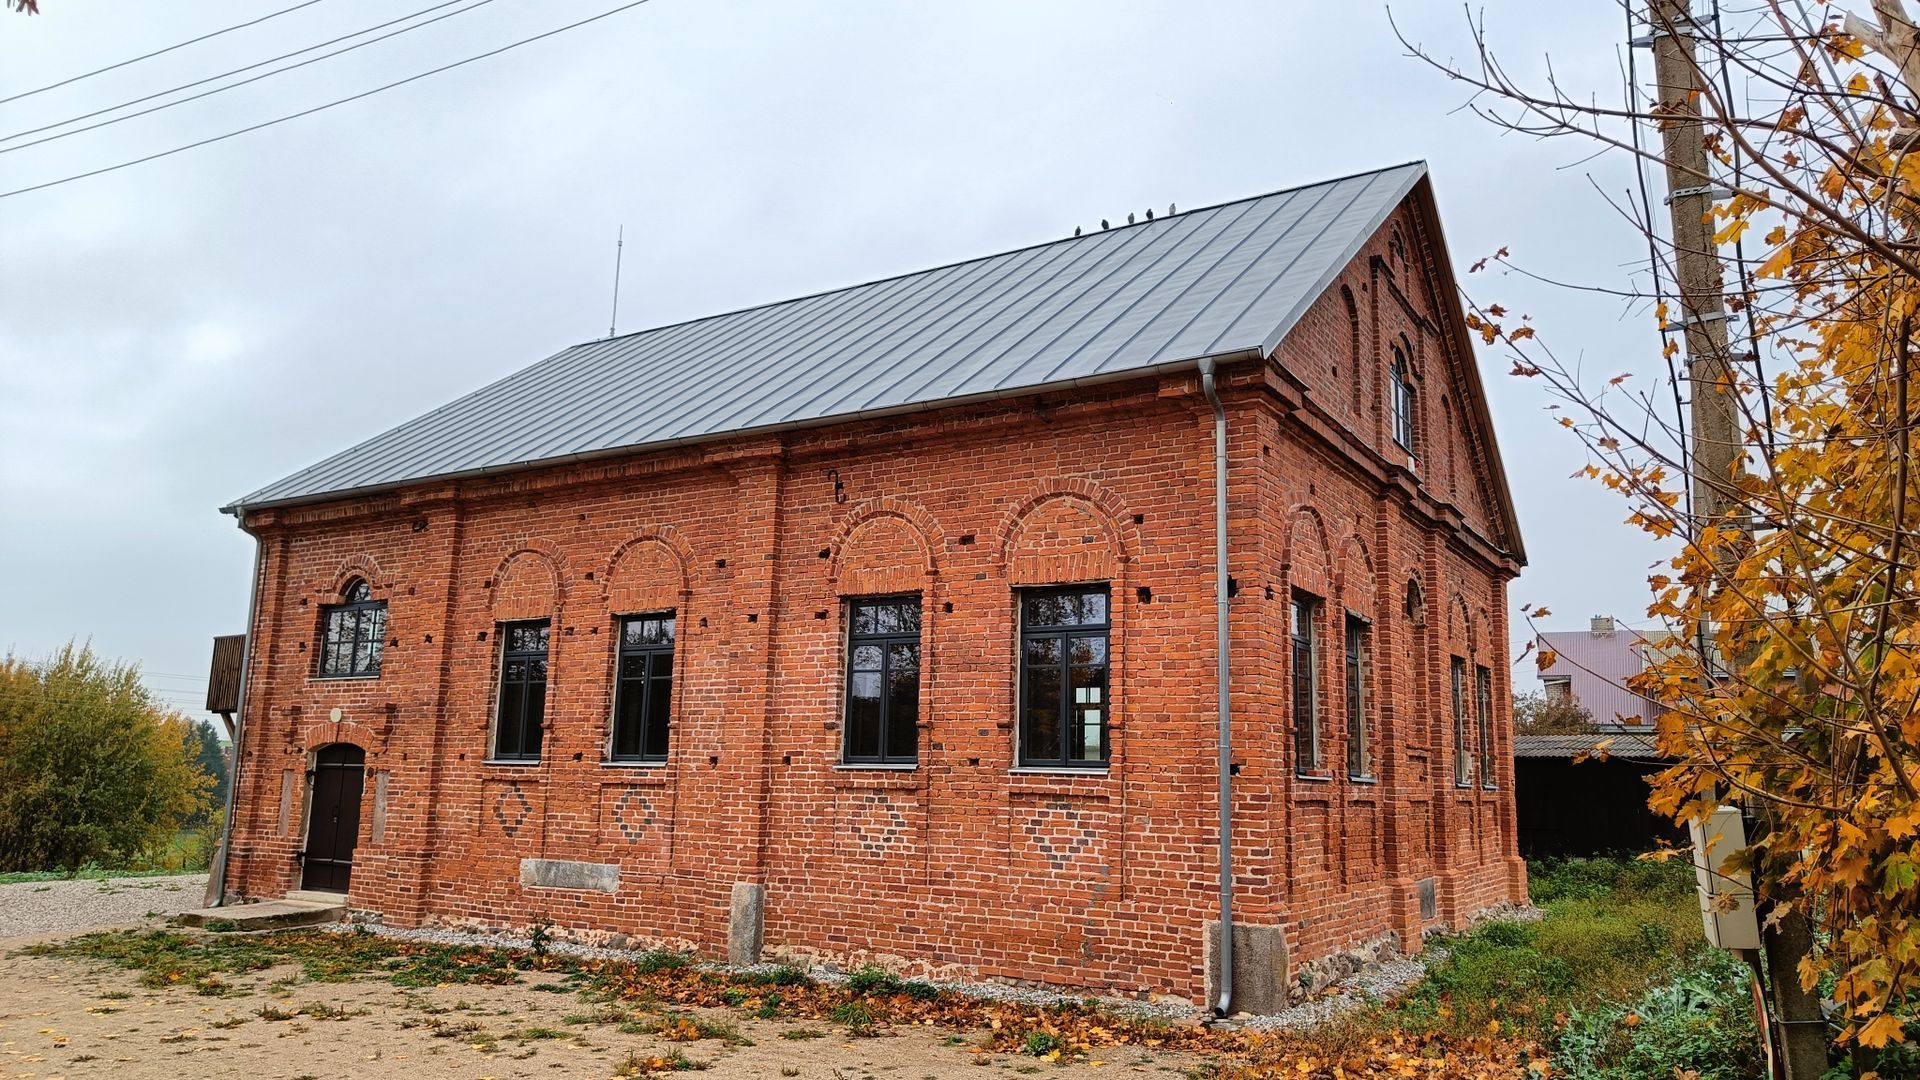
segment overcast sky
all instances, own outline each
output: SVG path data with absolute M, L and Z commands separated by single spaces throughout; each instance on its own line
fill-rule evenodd
M 630 331 L 1040 242 L 1147 207 L 1200 206 L 1413 159 L 1430 161 L 1451 255 L 1460 268 L 1504 245 L 1523 266 L 1553 277 L 1618 284 L 1646 247 L 1600 200 L 1631 180 L 1623 162 L 1581 162 L 1590 146 L 1509 138 L 1457 108 L 1465 92 L 1402 53 L 1382 7 L 1258 2 L 781 2 L 654 0 L 589 26 L 314 116 L 102 176 L 0 199 L 0 649 L 37 657 L 76 637 L 144 666 L 154 687 L 185 706 L 202 699 L 211 636 L 242 631 L 252 543 L 217 506 L 608 326 L 614 231 L 628 235 L 619 325 Z M 435 0 L 322 0 L 263 24 L 0 106 L 0 191 L 15 190 L 173 148 L 390 82 L 620 5 L 618 0 L 460 0 L 438 24 L 201 101 L 28 148 L 16 134 L 318 43 L 431 5 Z M 1594 484 L 1568 479 L 1585 458 L 1544 412 L 1540 389 L 1485 353 L 1481 365 L 1532 564 L 1511 595 L 1556 610 L 1548 628 L 1578 627 L 1594 612 L 1640 620 L 1653 548 L 1622 523 L 1624 505 Z M 290 6 L 297 0 L 41 0 L 42 16 L 0 15 L 0 99 Z M 1618 99 L 1622 11 L 1610 0 L 1551 5 L 1495 0 L 1485 7 L 1493 39 L 1517 74 L 1541 75 L 1548 51 L 1562 80 Z M 1476 297 L 1530 313 L 1557 349 L 1602 370 L 1656 376 L 1658 343 L 1646 318 L 1614 301 L 1483 274 L 1465 279 Z M 1460 4 L 1428 0 L 1396 6 L 1401 27 L 1445 56 L 1470 44 Z

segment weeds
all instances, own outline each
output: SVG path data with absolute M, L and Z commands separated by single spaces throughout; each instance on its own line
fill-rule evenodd
M 845 1027 L 850 1035 L 857 1037 L 870 1037 L 877 1033 L 877 1027 L 871 1011 L 865 1003 L 856 1000 L 845 1002 L 833 1009 L 828 1017 L 831 1022 Z
M 849 991 L 862 996 L 888 994 L 901 990 L 900 980 L 890 972 L 875 966 L 866 966 L 853 971 L 846 980 Z

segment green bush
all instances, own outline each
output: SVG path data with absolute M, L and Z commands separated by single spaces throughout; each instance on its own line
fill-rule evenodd
M 1754 1026 L 1748 970 L 1726 954 L 1716 954 L 1706 965 L 1642 993 L 1626 1003 L 1606 1003 L 1575 1011 L 1555 1041 L 1552 1061 L 1556 1074 L 1603 1080 L 1669 1080 L 1678 1075 L 1694 1075 L 1700 1080 L 1744 1080 L 1761 1075 L 1758 1035 Z
M 194 756 L 200 742 L 192 722 L 162 706 L 140 682 L 137 667 L 103 661 L 88 648 L 68 645 L 42 663 L 28 663 L 11 656 L 0 657 L 0 871 L 80 870 L 91 863 L 119 866 L 160 853 L 178 838 L 183 823 L 210 810 L 213 779 L 201 771 Z

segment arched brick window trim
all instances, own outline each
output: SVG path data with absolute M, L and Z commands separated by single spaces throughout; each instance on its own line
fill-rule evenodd
M 935 518 L 917 503 L 890 495 L 866 500 L 854 507 L 846 516 L 828 548 L 829 576 L 835 592 L 841 595 L 876 595 L 892 592 L 928 592 L 939 571 L 939 558 L 944 546 L 944 534 Z M 911 559 L 889 558 L 887 534 L 906 535 L 919 550 Z
M 1045 480 L 1001 518 L 998 530 L 998 547 L 1000 551 L 1000 567 L 1010 572 L 1014 563 L 1014 549 L 1027 525 L 1044 505 L 1061 500 L 1079 505 L 1102 531 L 1114 551 L 1114 564 L 1125 565 L 1140 548 L 1139 532 L 1132 526 L 1127 507 L 1116 495 L 1090 480 L 1070 479 L 1066 480 Z
M 600 575 L 602 604 L 612 614 L 630 614 L 645 611 L 677 610 L 688 602 L 692 594 L 689 551 L 673 526 L 662 525 L 646 529 L 624 542 L 611 553 Z M 636 580 L 649 563 L 655 572 L 646 580 Z
M 1330 602 L 1336 598 L 1337 587 L 1332 560 L 1333 554 L 1325 521 L 1315 507 L 1302 503 L 1289 508 L 1286 518 L 1287 525 L 1282 552 L 1282 572 L 1290 589 L 1300 589 Z
M 1344 303 L 1349 325 L 1349 343 L 1347 360 L 1350 368 L 1349 377 L 1349 397 L 1348 402 L 1350 415 L 1359 416 L 1365 389 L 1365 381 L 1363 377 L 1362 338 L 1360 313 L 1351 288 L 1343 284 L 1339 290 Z
M 533 538 L 518 543 L 498 564 L 488 586 L 488 603 L 494 621 L 502 622 L 550 618 L 558 621 L 565 604 L 567 576 L 565 558 L 559 546 L 548 540 Z M 526 575 L 545 574 L 546 581 L 527 580 Z
M 314 591 L 318 593 L 317 602 L 324 605 L 333 605 L 345 602 L 344 593 L 349 583 L 356 578 L 365 580 L 375 598 L 384 598 L 391 588 L 391 583 L 372 556 L 363 553 L 353 555 L 344 560 L 326 583 L 315 587 Z
M 1474 621 L 1466 603 L 1459 593 L 1453 592 L 1448 599 L 1446 631 L 1448 646 L 1453 653 L 1472 661 L 1478 656 Z

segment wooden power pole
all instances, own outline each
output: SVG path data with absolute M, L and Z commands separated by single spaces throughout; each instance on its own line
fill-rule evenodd
M 1742 428 L 1732 369 L 1722 271 L 1710 215 L 1716 192 L 1699 105 L 1702 73 L 1695 55 L 1695 25 L 1688 0 L 1651 0 L 1650 19 L 1658 102 L 1666 118 L 1662 134 L 1675 269 L 1688 374 L 1690 430 L 1687 435 L 1691 505 L 1689 529 L 1695 536 L 1706 523 L 1748 524 L 1731 483 L 1744 453 Z M 1828 1039 L 1817 996 L 1801 989 L 1797 962 L 1811 950 L 1811 928 L 1803 916 L 1790 912 L 1773 927 L 1763 927 L 1765 962 L 1770 990 L 1774 1045 L 1780 1049 L 1779 1067 L 1786 1080 L 1816 1080 L 1827 1068 Z

